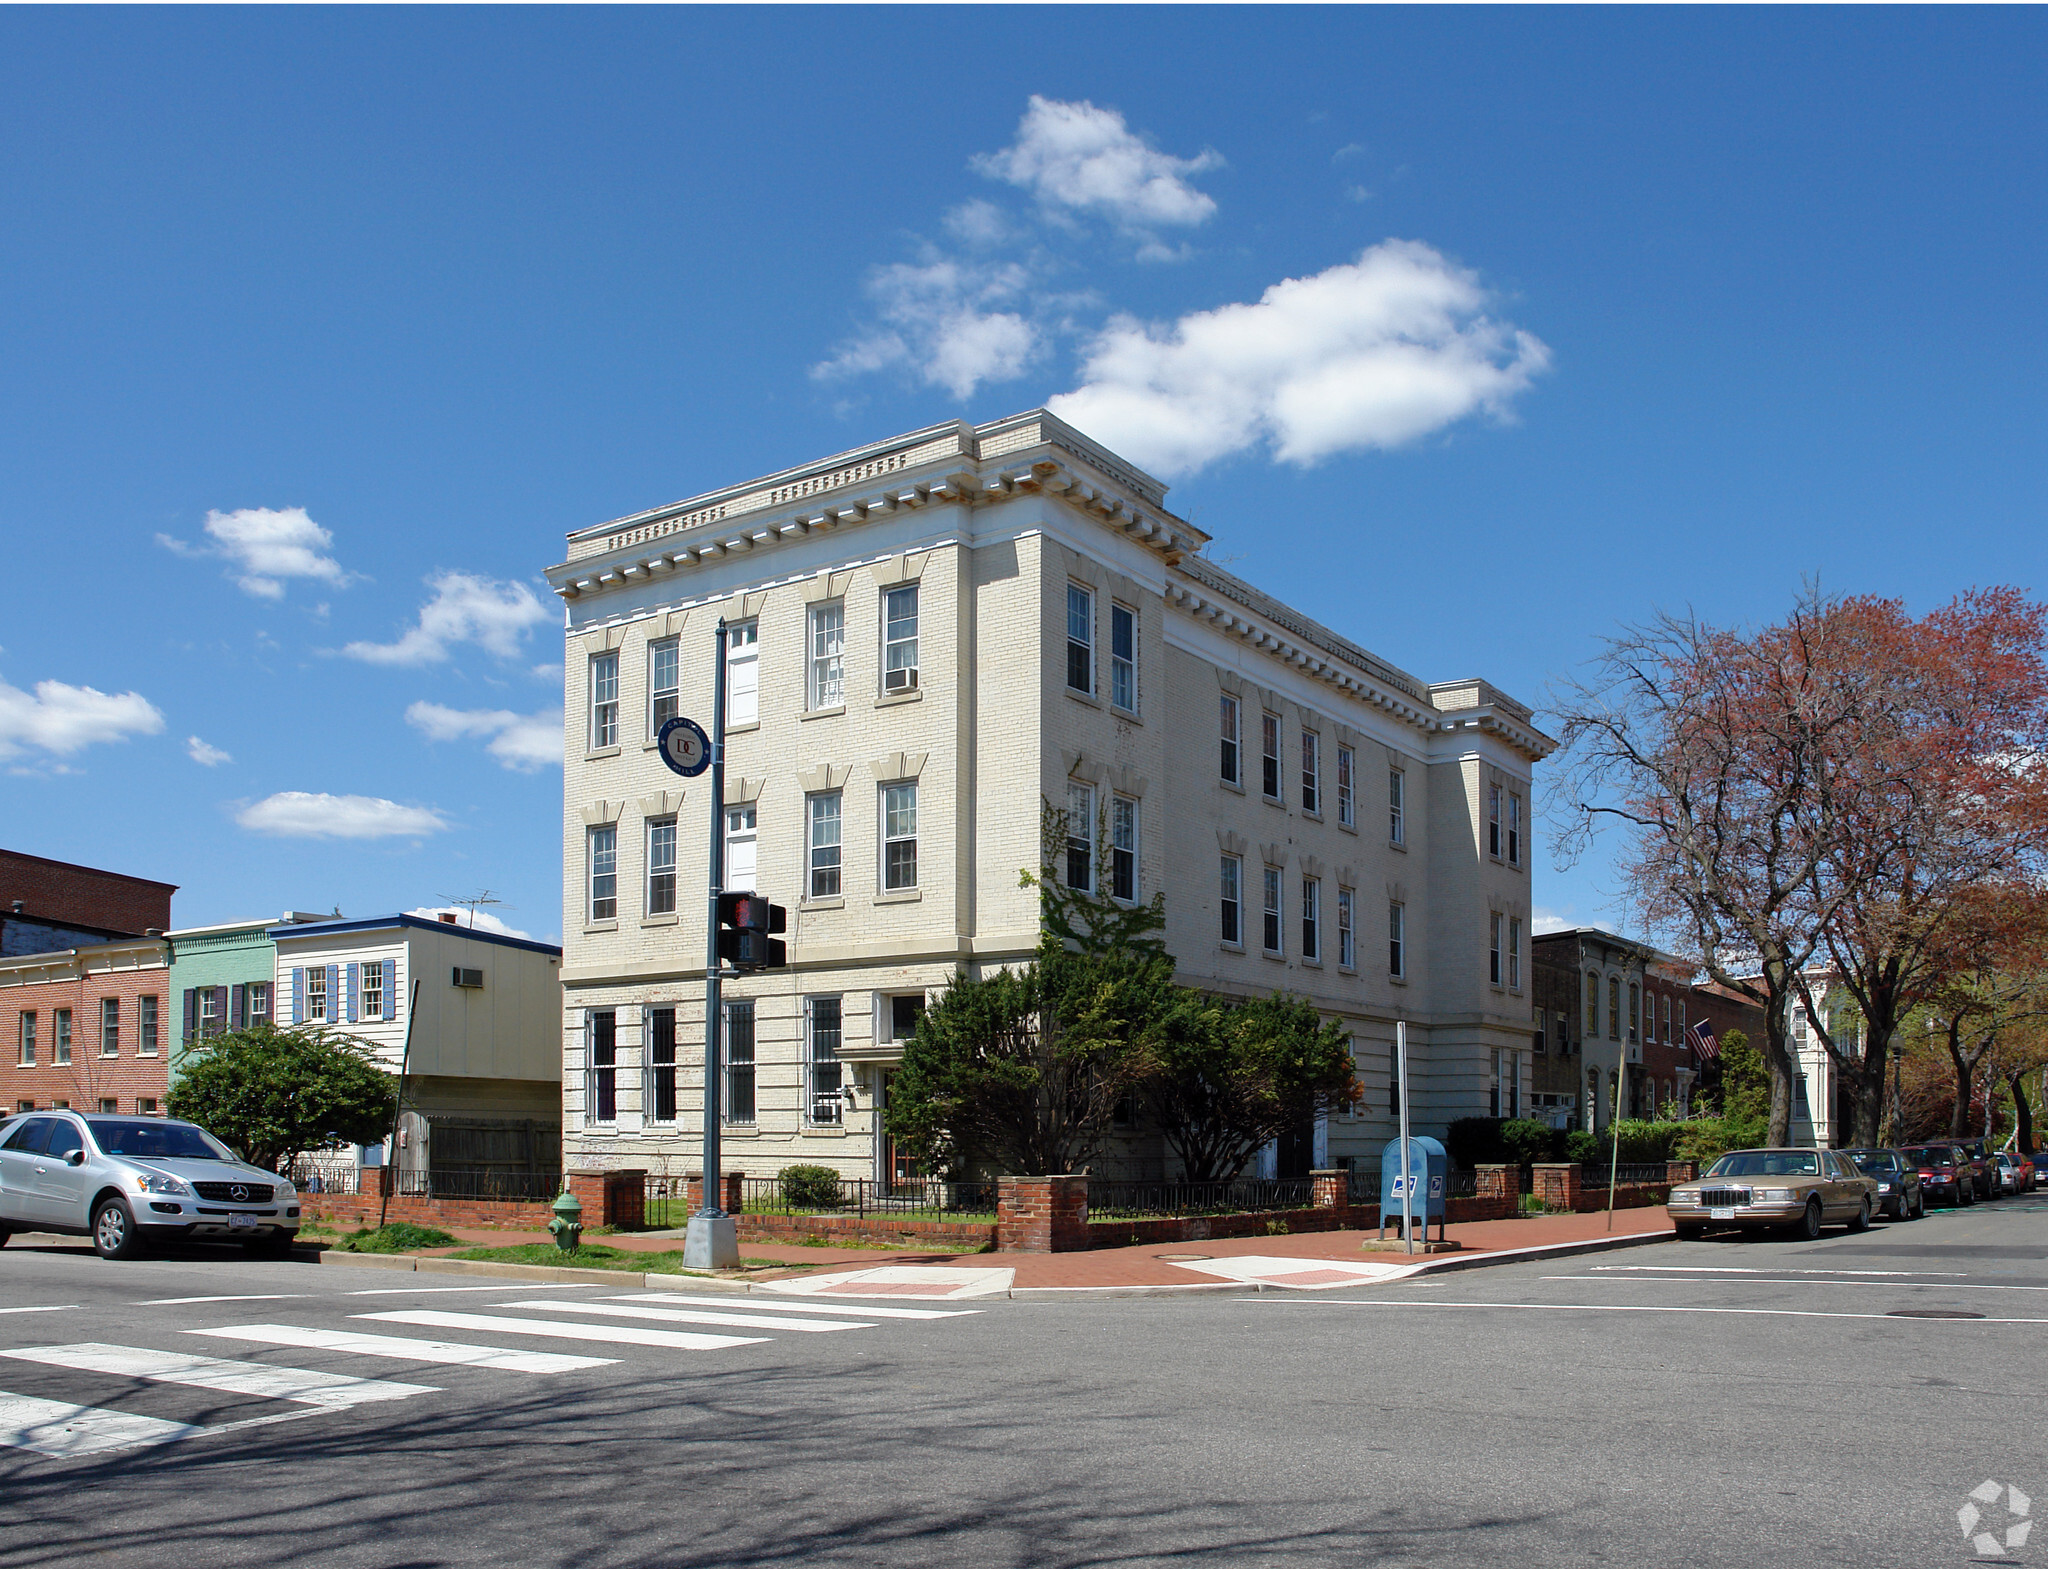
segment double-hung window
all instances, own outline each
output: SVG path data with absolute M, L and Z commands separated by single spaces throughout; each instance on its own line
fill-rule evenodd
M 751 1001 L 735 1001 L 724 1005 L 725 1021 L 725 1119 L 728 1123 L 750 1125 L 756 1122 L 756 1029 L 755 1004 Z
M 385 1007 L 387 964 L 382 961 L 369 961 L 361 966 L 360 1012 L 363 1020 L 378 1021 L 386 1017 Z M 255 988 L 251 988 L 252 1002 Z
M 272 988 L 269 982 L 256 982 L 247 985 L 246 1002 L 250 1026 L 272 1023 Z M 142 999 L 148 1023 L 146 1041 L 143 1049 L 146 1054 L 155 1051 L 155 1019 L 156 999 L 152 996 Z
M 1093 787 L 1069 781 L 1067 789 L 1066 855 L 1065 881 L 1068 887 L 1085 893 L 1094 891 L 1093 873 L 1095 820 Z
M 807 706 L 812 712 L 842 707 L 845 699 L 845 606 L 842 600 L 811 606 L 808 613 L 808 683 Z
M 1635 982 L 1629 985 L 1628 1044 L 1637 1044 L 1640 1040 L 1639 1025 L 1640 1003 L 1640 988 Z
M 313 964 L 304 970 L 304 992 L 306 1007 L 305 1022 L 324 1023 L 329 1019 L 329 1001 L 327 989 L 327 966 Z M 198 1006 L 197 1037 L 202 1039 L 212 1033 L 213 995 L 211 988 L 201 987 L 196 994 Z
M 1405 905 L 1398 901 L 1390 901 L 1388 917 L 1389 949 L 1389 974 L 1393 977 L 1405 977 Z
M 118 998 L 108 997 L 101 1000 L 100 1044 L 99 1053 L 101 1057 L 115 1057 L 119 1055 L 119 1025 L 120 1003 Z
M 1066 683 L 1069 689 L 1084 694 L 1093 695 L 1093 595 L 1090 590 L 1070 583 L 1067 588 L 1066 612 L 1067 630 L 1066 646 L 1067 650 Z
M 672 816 L 647 821 L 647 882 L 645 910 L 649 916 L 675 913 L 677 905 L 677 819 Z
M 1240 856 L 1225 854 L 1220 859 L 1219 907 L 1220 911 L 1220 941 L 1230 945 L 1241 945 L 1243 940 L 1241 903 L 1242 895 L 1242 860 Z
M 589 693 L 588 747 L 592 751 L 599 751 L 619 745 L 619 657 L 615 650 L 590 656 L 588 677 Z
M 613 1009 L 590 1010 L 587 1016 L 587 1033 L 589 1057 L 586 1067 L 586 1123 L 611 1124 L 617 1121 L 617 1071 L 616 1014 Z
M 1283 800 L 1280 742 L 1280 717 L 1272 712 L 1263 712 L 1261 724 L 1262 759 L 1262 792 L 1267 799 L 1278 801 Z
M 589 918 L 592 922 L 614 920 L 617 915 L 617 830 L 615 825 L 607 825 L 588 829 L 588 901 Z
M 909 781 L 882 786 L 883 852 L 882 883 L 885 892 L 906 891 L 917 888 L 918 811 L 916 782 Z
M 1590 971 L 1585 976 L 1585 1001 L 1582 1040 L 1598 1038 L 1599 1030 L 1599 975 Z
M 1263 868 L 1263 920 L 1262 943 L 1265 952 L 1278 955 L 1284 951 L 1284 937 L 1282 917 L 1283 873 L 1279 867 L 1267 866 Z
M 159 1049 L 159 1031 L 158 996 L 147 993 L 138 999 L 138 1056 L 155 1056 Z M 269 987 L 266 983 L 260 987 L 265 999 L 264 1022 L 268 1022 L 268 1007 Z M 253 999 L 258 987 L 251 987 L 253 1023 Z
M 1502 985 L 1504 977 L 1504 915 L 1494 911 L 1489 918 L 1489 982 L 1495 986 Z
M 1111 646 L 1111 706 L 1129 712 L 1136 712 L 1138 703 L 1137 672 L 1137 611 L 1112 601 L 1110 616 Z
M 751 803 L 727 808 L 725 814 L 725 864 L 721 889 L 731 891 L 755 891 L 757 870 L 757 807 Z
M 19 1015 L 19 1038 L 18 1061 L 21 1066 L 34 1066 L 37 1062 L 37 1014 L 31 1010 Z
M 813 794 L 808 797 L 808 897 L 813 900 L 839 898 L 842 893 L 843 823 L 843 794 L 836 791 Z
M 646 1120 L 655 1123 L 674 1123 L 678 1117 L 676 1009 L 672 1006 L 649 1008 L 647 1015 L 647 1055 L 644 1075 L 643 1104 Z
M 1135 799 L 1115 794 L 1112 798 L 1110 830 L 1111 848 L 1111 894 L 1114 899 L 1128 903 L 1137 901 L 1138 892 L 1138 804 Z
M 1608 1040 L 1619 1041 L 1621 1037 L 1621 983 L 1617 976 L 1609 976 L 1607 986 L 1607 996 Z
M 1320 779 L 1320 739 L 1316 732 L 1304 729 L 1301 736 L 1301 808 L 1305 814 L 1321 815 Z
M 1320 880 L 1313 877 L 1303 877 L 1301 887 L 1301 954 L 1304 960 L 1319 962 L 1321 958 L 1320 935 Z
M 1390 843 L 1399 845 L 1405 842 L 1405 775 L 1403 770 L 1397 768 L 1389 770 L 1389 831 Z
M 680 661 L 679 638 L 667 638 L 653 641 L 648 645 L 649 659 L 649 738 L 655 738 L 665 723 L 680 716 Z
M 1224 694 L 1220 698 L 1220 779 L 1227 784 L 1241 786 L 1242 782 L 1240 704 L 1235 696 Z
M 729 624 L 727 633 L 726 720 L 729 729 L 759 723 L 759 628 L 757 619 Z
M 1337 820 L 1343 827 L 1355 827 L 1355 753 L 1351 747 L 1339 746 L 1336 755 Z
M 1523 922 L 1519 916 L 1512 916 L 1508 920 L 1507 985 L 1512 990 L 1520 990 L 1522 983 L 1522 964 L 1521 951 Z
M 883 686 L 885 695 L 915 691 L 919 683 L 919 586 L 914 582 L 886 590 L 883 604 L 884 634 Z
M 1352 889 L 1340 886 L 1337 896 L 1338 965 L 1347 970 L 1356 968 L 1355 921 L 1355 895 Z
M 1507 850 L 1506 858 L 1511 865 L 1520 866 L 1522 857 L 1522 838 L 1523 798 L 1519 793 L 1509 792 L 1508 797 Z
M 839 1055 L 842 1038 L 842 999 L 836 996 L 807 998 L 806 1076 L 807 1080 L 807 1119 L 812 1126 L 840 1126 L 843 1121 L 843 1069 Z
M 1498 784 L 1489 784 L 1487 791 L 1487 854 L 1496 859 L 1501 857 L 1503 852 L 1502 791 Z

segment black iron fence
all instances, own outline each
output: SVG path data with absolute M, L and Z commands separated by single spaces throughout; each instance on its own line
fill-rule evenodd
M 1604 1188 L 1608 1186 L 1611 1172 L 1614 1180 L 1622 1184 L 1662 1184 L 1668 1180 L 1668 1168 L 1665 1162 L 1635 1163 L 1622 1163 L 1613 1167 L 1603 1162 L 1586 1163 L 1581 1169 L 1581 1187 Z
M 936 1178 L 913 1178 L 888 1181 L 848 1178 L 811 1170 L 770 1177 L 740 1177 L 740 1210 L 743 1215 L 833 1216 L 859 1220 L 874 1218 L 905 1222 L 956 1221 L 991 1225 L 996 1220 L 996 1191 L 994 1182 L 954 1182 Z M 645 1224 L 656 1229 L 685 1226 L 692 1209 L 689 1178 L 651 1175 L 645 1179 Z
M 548 1203 L 562 1191 L 563 1177 L 559 1170 L 520 1170 L 501 1167 L 436 1167 L 429 1170 L 400 1170 L 395 1173 L 394 1191 L 398 1196 L 436 1199 Z
M 1313 1182 L 1309 1179 L 1240 1179 L 1218 1182 L 1137 1182 L 1097 1181 L 1091 1178 L 1088 1193 L 1090 1219 L 1126 1219 L 1252 1213 L 1304 1209 L 1313 1206 Z
M 376 1192 L 376 1168 L 370 1168 L 367 1173 L 352 1160 L 340 1161 L 319 1160 L 302 1156 L 294 1162 L 289 1173 L 290 1179 L 301 1194 L 328 1194 L 354 1196 L 367 1191 Z

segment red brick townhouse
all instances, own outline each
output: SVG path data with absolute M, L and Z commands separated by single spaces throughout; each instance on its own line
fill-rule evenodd
M 4 1094 L 5 1110 L 63 1107 L 113 1113 L 161 1114 L 166 1093 L 168 1057 L 175 1025 L 169 1010 L 169 972 L 165 945 L 154 937 L 116 940 L 88 947 L 0 959 L 0 1028 L 7 1032 L 4 1048 L 10 1087 Z

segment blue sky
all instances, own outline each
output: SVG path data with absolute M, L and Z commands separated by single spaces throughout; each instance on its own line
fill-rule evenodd
M 0 14 L 0 515 L 11 571 L 0 648 L 0 844 L 178 882 L 181 925 L 294 908 L 367 914 L 494 888 L 513 929 L 559 932 L 558 615 L 538 576 L 571 529 L 954 415 L 983 420 L 1048 401 L 1163 472 L 1221 561 L 1430 681 L 1480 674 L 1533 703 L 1620 621 L 1687 604 L 1717 622 L 1775 616 L 1806 574 L 1928 606 L 1973 583 L 2044 584 L 2048 17 L 2038 10 L 1215 9 L 10 10 Z M 1604 865 L 1544 862 L 1535 902 L 1575 920 L 1616 920 Z

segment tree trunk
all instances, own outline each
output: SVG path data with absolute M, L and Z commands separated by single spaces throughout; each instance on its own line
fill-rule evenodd
M 1847 1076 L 1854 1106 L 1851 1134 L 1855 1148 L 1874 1148 L 1880 1144 L 1885 1101 L 1888 1091 L 1886 1073 L 1888 1053 L 1873 1046 L 1869 1046 L 1854 1075 Z
M 1771 1105 L 1766 1143 L 1770 1147 L 1785 1147 L 1789 1145 L 1792 1119 L 1794 1077 L 1796 1070 L 1786 1037 L 1784 997 L 1772 994 L 1766 1002 L 1764 1054 L 1771 1079 Z
M 1957 1140 L 1968 1139 L 1968 1122 L 1973 1081 L 1977 1054 L 1965 1055 L 1959 1043 L 1960 1024 L 1951 1022 L 1946 1041 L 1952 1061 L 1955 1083 L 1955 1095 L 1951 1118 L 1950 1137 Z
M 2031 1152 L 2034 1148 L 2034 1132 L 2031 1105 L 2026 1094 L 2024 1082 L 2025 1070 L 2015 1070 L 2008 1075 L 2008 1085 L 2013 1098 L 2015 1111 L 2016 1147 L 2023 1152 Z

